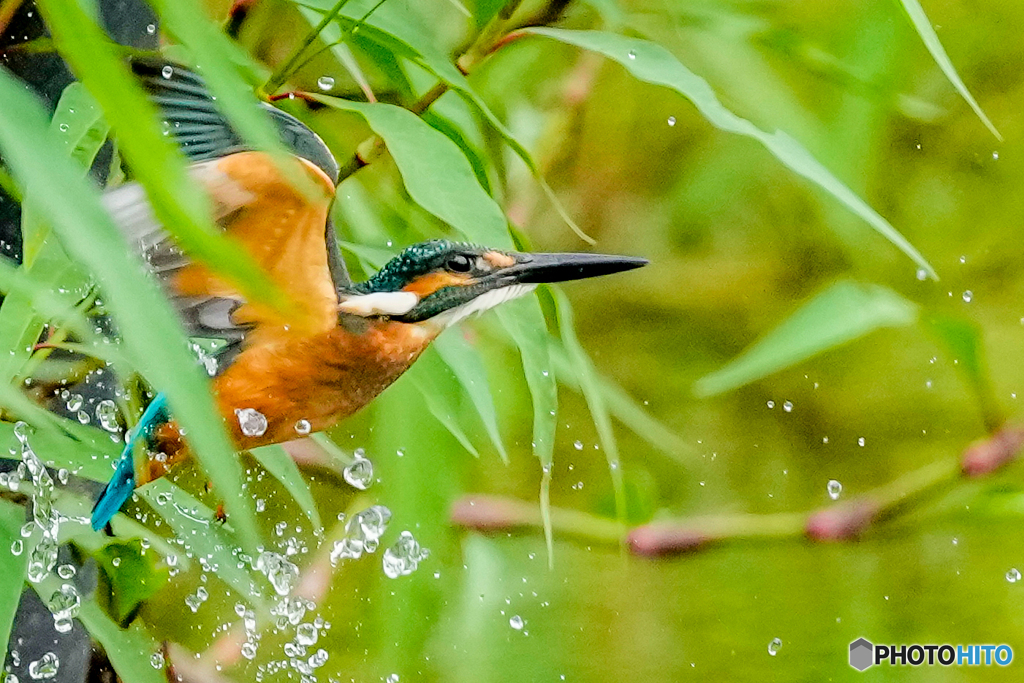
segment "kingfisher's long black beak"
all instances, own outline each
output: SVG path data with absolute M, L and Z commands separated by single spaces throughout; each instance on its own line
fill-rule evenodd
M 649 264 L 646 259 L 625 256 L 582 253 L 518 253 L 513 255 L 517 263 L 500 272 L 502 279 L 509 278 L 518 284 L 532 284 L 551 283 L 588 278 L 632 270 Z

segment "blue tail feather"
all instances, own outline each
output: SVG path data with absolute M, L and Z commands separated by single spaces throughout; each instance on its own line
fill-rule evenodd
M 169 420 L 165 394 L 159 393 L 147 407 L 138 423 L 127 438 L 114 474 L 94 506 L 91 517 L 91 525 L 94 530 L 99 530 L 106 526 L 113 517 L 130 497 L 135 487 L 134 446 L 136 442 L 149 436 L 155 427 Z

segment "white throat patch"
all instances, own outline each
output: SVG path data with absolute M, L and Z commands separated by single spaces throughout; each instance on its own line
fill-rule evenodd
M 530 293 L 536 288 L 537 284 L 518 284 L 489 291 L 460 306 L 450 309 L 432 317 L 430 321 L 443 328 L 449 327 L 473 315 L 482 313 L 503 303 Z
M 414 292 L 399 291 L 397 292 L 379 292 L 361 295 L 350 296 L 339 304 L 338 310 L 344 312 L 364 317 L 379 316 L 391 316 L 404 315 L 413 309 L 419 302 L 419 298 Z

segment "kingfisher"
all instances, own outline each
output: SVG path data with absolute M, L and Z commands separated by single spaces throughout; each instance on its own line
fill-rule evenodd
M 191 162 L 189 173 L 207 193 L 217 223 L 297 306 L 286 314 L 244 298 L 231 283 L 184 253 L 156 219 L 142 188 L 133 182 L 106 192 L 102 200 L 132 247 L 142 257 L 174 305 L 189 336 L 220 341 L 211 385 L 222 417 L 238 450 L 288 441 L 329 428 L 367 404 L 406 371 L 441 332 L 467 318 L 532 291 L 538 285 L 611 274 L 646 265 L 642 258 L 584 253 L 522 253 L 438 238 L 408 246 L 365 282 L 352 282 L 341 257 L 329 215 L 339 174 L 337 162 L 322 140 L 296 118 L 264 103 L 285 144 L 291 149 L 308 183 L 294 183 L 267 153 L 248 149 L 219 112 L 201 79 L 188 69 L 159 60 L 135 58 L 130 64 Z M 114 475 L 93 507 L 92 527 L 101 530 L 126 502 L 137 484 L 132 450 L 137 441 L 160 454 L 141 474 L 151 481 L 189 452 L 162 395 L 158 393 L 126 440 Z

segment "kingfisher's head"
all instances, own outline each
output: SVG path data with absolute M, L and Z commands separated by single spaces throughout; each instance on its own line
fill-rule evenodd
M 391 320 L 410 323 L 429 321 L 442 329 L 471 316 L 532 291 L 537 285 L 599 276 L 637 268 L 647 264 L 645 259 L 584 253 L 523 253 L 499 250 L 445 240 L 433 240 L 408 247 L 368 280 L 354 285 L 352 293 L 341 298 L 339 311 L 363 317 L 385 317 Z

